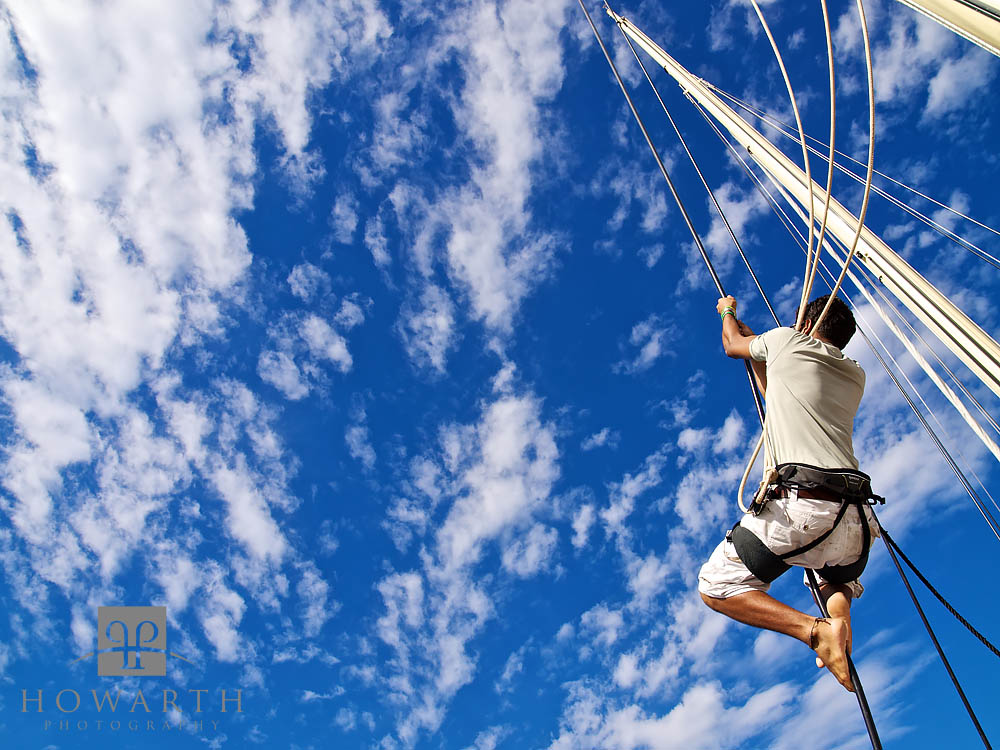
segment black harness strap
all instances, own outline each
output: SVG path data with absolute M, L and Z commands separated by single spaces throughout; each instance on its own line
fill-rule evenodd
M 830 528 L 803 546 L 779 555 L 770 550 L 762 540 L 738 522 L 727 535 L 741 560 L 756 578 L 770 584 L 791 567 L 785 560 L 798 556 L 815 548 L 827 539 L 841 522 L 850 506 L 856 506 L 861 523 L 863 539 L 861 553 L 855 562 L 842 565 L 826 565 L 817 571 L 827 582 L 844 584 L 857 579 L 867 565 L 871 543 L 871 532 L 862 506 L 872 499 L 884 502 L 883 498 L 873 495 L 868 475 L 849 469 L 828 470 L 802 464 L 783 464 L 778 467 L 778 480 L 773 490 L 780 488 L 805 488 L 825 491 L 838 496 L 841 506 Z

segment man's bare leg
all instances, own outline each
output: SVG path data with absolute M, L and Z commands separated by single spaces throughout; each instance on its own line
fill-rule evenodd
M 831 619 L 814 626 L 816 619 L 777 600 L 762 591 L 750 591 L 725 599 L 714 598 L 702 594 L 702 599 L 710 608 L 742 623 L 788 635 L 801 641 L 812 648 L 811 638 L 815 632 L 815 651 L 818 657 L 844 687 L 853 692 L 847 661 L 847 644 L 849 633 L 849 621 L 831 611 Z M 843 608 L 839 601 L 834 604 L 839 612 Z M 849 618 L 849 600 L 847 600 L 848 612 Z
M 839 618 L 845 620 L 848 626 L 848 635 L 846 645 L 846 651 L 850 655 L 852 643 L 851 614 L 850 610 L 852 598 L 852 592 L 850 588 L 844 585 L 825 582 L 820 585 L 820 594 L 826 605 L 830 618 Z M 816 661 L 817 667 L 821 668 L 825 666 L 821 658 L 817 656 Z

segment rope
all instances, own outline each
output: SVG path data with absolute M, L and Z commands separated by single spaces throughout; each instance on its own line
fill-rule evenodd
M 996 537 L 1000 540 L 1000 531 L 992 520 L 992 515 L 983 505 L 975 490 L 961 469 L 920 412 L 863 330 L 859 330 L 868 345 L 894 383 L 949 466 L 957 477 Z M 688 97 L 693 104 L 754 183 L 758 189 L 782 220 L 783 225 L 802 250 L 806 251 L 802 244 L 801 233 L 796 237 L 798 230 L 778 203 L 740 154 L 696 101 Z M 792 200 L 780 185 L 775 185 L 783 197 L 799 214 L 804 219 L 804 213 Z M 862 292 L 866 293 L 864 288 L 852 273 L 849 277 Z M 892 359 L 891 354 L 879 339 L 880 344 Z M 880 310 L 879 306 L 869 299 L 876 311 Z M 744 485 L 749 472 L 747 469 L 742 480 Z M 739 499 L 740 508 L 743 508 L 740 494 Z M 821 263 L 825 271 L 825 264 Z M 888 320 L 883 318 L 891 326 Z
M 870 197 L 874 162 L 875 118 L 874 77 L 869 34 L 862 0 L 857 0 L 857 5 L 864 43 L 868 83 L 869 109 L 869 145 L 868 162 L 864 194 L 861 209 L 859 213 L 856 231 L 842 269 L 827 302 L 813 327 L 814 332 L 818 331 L 820 325 L 828 312 L 848 270 L 856 251 L 858 242 L 863 229 Z M 817 245 L 816 254 L 818 260 L 822 247 Z M 832 175 L 833 167 L 831 162 L 830 170 Z M 830 197 L 828 191 L 827 198 L 828 203 Z
M 816 246 L 816 257 L 818 261 L 826 232 L 828 220 L 834 170 L 835 119 L 836 111 L 836 94 L 832 35 L 829 20 L 828 6 L 826 0 L 821 0 L 828 56 L 828 60 L 830 95 L 830 146 L 831 152 L 828 159 L 828 173 L 822 223 Z M 813 324 L 813 331 L 817 332 L 831 305 L 836 294 L 835 290 L 817 320 Z M 814 262 L 813 276 L 808 283 L 810 292 L 803 291 L 803 301 L 810 295 L 818 263 Z M 803 146 L 805 144 L 804 132 L 801 133 Z M 871 132 L 873 136 L 873 117 Z M 870 150 L 869 157 L 873 155 Z M 871 137 L 870 143 L 874 141 Z
M 859 676 L 851 656 L 847 652 L 846 657 L 851 681 L 855 691 L 855 696 L 858 702 L 874 750 L 882 750 L 882 746 L 872 714 Z M 811 593 L 823 617 L 829 618 L 829 612 L 821 596 L 818 582 L 815 573 L 812 569 L 806 568 L 805 570 Z
M 859 331 L 869 347 L 891 379 L 948 465 L 956 476 L 999 541 L 1000 533 L 992 520 L 992 515 L 983 506 L 975 490 L 962 470 L 913 402 L 863 329 L 859 326 Z M 719 138 L 722 143 L 740 165 L 779 218 L 791 237 L 805 254 L 806 250 L 804 245 L 805 239 L 782 207 L 743 157 L 695 99 L 688 98 Z M 780 185 L 775 185 L 784 198 L 804 219 L 803 213 L 787 194 Z M 866 291 L 855 276 L 851 273 L 850 278 L 863 293 Z M 880 339 L 876 337 L 888 356 L 893 357 Z M 881 308 L 869 298 L 877 312 Z M 750 470 L 747 470 L 742 481 L 744 485 Z M 821 261 L 822 269 L 833 276 Z M 987 492 L 980 479 L 980 485 Z M 740 494 L 740 507 L 743 507 Z
M 873 516 L 881 531 L 882 536 L 890 555 L 910 597 L 913 602 L 943 664 L 948 672 L 953 684 L 978 732 L 983 743 L 987 750 L 992 750 L 992 747 L 947 658 L 911 586 L 896 556 L 895 544 L 890 544 L 889 538 L 873 510 Z
M 891 546 L 918 578 L 946 609 L 951 614 L 974 636 L 989 650 L 1000 659 L 1000 650 L 962 616 L 937 590 L 916 567 L 886 531 L 882 529 L 882 533 L 887 544 Z
M 805 134 L 802 125 L 797 103 L 786 68 L 769 26 L 756 0 L 750 0 L 770 43 L 786 86 L 797 127 L 799 132 L 807 184 L 812 185 L 811 169 L 805 142 Z M 812 189 L 810 189 L 807 252 L 805 277 L 806 283 L 800 303 L 795 325 L 797 330 L 801 325 L 806 303 L 806 297 L 811 286 L 811 279 L 814 274 L 810 253 L 813 247 L 814 233 L 814 198 Z

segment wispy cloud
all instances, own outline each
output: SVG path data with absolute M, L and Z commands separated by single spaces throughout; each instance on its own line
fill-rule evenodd
M 670 328 L 658 314 L 652 314 L 644 320 L 634 325 L 630 333 L 629 342 L 633 347 L 638 347 L 639 351 L 631 360 L 623 360 L 615 364 L 612 368 L 617 372 L 624 372 L 630 374 L 637 374 L 650 369 L 658 359 L 671 353 L 667 346 L 667 340 L 670 333 Z
M 496 613 L 486 582 L 474 574 L 474 567 L 484 556 L 487 545 L 500 544 L 503 567 L 519 577 L 536 573 L 552 553 L 556 533 L 536 520 L 559 472 L 553 427 L 540 422 L 539 402 L 529 395 L 502 394 L 484 406 L 480 421 L 471 425 L 452 425 L 442 429 L 439 451 L 427 458 L 435 465 L 449 506 L 445 518 L 432 536 L 422 570 L 391 574 L 378 585 L 387 611 L 378 624 L 378 636 L 393 654 L 382 680 L 405 711 L 397 727 L 398 738 L 407 746 L 413 746 L 421 731 L 436 731 L 446 706 L 458 690 L 472 679 L 477 664 L 467 645 Z

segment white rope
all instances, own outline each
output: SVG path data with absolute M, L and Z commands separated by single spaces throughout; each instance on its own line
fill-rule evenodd
M 871 186 L 873 174 L 875 130 L 875 108 L 873 67 L 871 53 L 870 39 L 862 0 L 856 0 L 863 36 L 868 82 L 869 106 L 869 149 L 867 170 L 864 194 L 861 209 L 859 213 L 856 231 L 842 269 L 838 278 L 820 315 L 813 325 L 814 336 L 828 312 L 838 292 L 856 251 L 859 238 L 863 229 L 871 192 Z M 818 245 L 816 252 L 818 257 L 821 249 Z
M 807 301 L 812 289 L 821 249 L 826 232 L 830 204 L 832 196 L 832 185 L 834 170 L 835 121 L 836 117 L 836 95 L 832 35 L 830 26 L 828 9 L 826 0 L 821 0 L 828 56 L 829 81 L 830 93 L 830 152 L 828 160 L 828 176 L 825 190 L 826 194 L 821 227 L 816 245 L 816 262 L 814 262 L 813 275 L 807 282 L 808 288 L 803 290 L 803 301 Z M 829 303 L 813 326 L 813 332 L 817 331 L 829 307 Z M 835 291 L 831 296 L 830 303 L 835 295 Z
M 861 292 L 890 329 L 896 336 L 946 398 L 957 410 L 973 431 L 996 458 L 1000 461 L 1000 448 L 974 418 L 954 392 L 940 377 L 909 339 L 885 313 L 853 272 L 848 271 L 847 276 Z M 783 197 L 799 215 L 804 220 L 804 213 L 780 184 L 772 180 L 772 182 Z M 828 241 L 823 245 L 840 266 L 841 259 Z
M 812 185 L 811 169 L 805 139 L 805 135 L 795 95 L 783 59 L 772 34 L 769 26 L 756 0 L 750 0 L 765 33 L 770 43 L 786 86 L 797 127 L 799 132 L 807 184 Z M 809 198 L 808 224 L 809 232 L 807 247 L 805 279 L 810 279 L 814 273 L 813 264 L 811 260 L 814 237 L 814 195 L 810 187 Z M 801 324 L 806 303 L 804 290 L 795 324 L 797 329 Z

